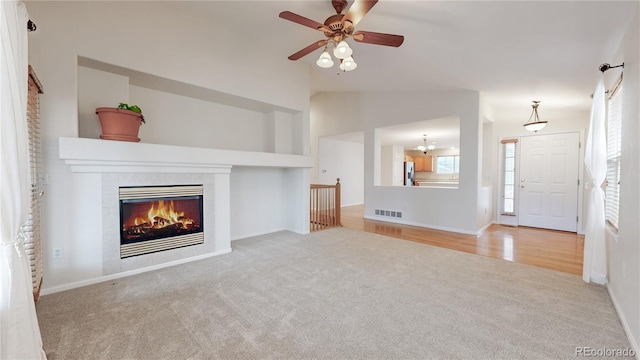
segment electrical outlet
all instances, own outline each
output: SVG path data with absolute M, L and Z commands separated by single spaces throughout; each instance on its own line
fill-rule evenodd
M 62 248 L 54 248 L 53 251 L 53 258 L 62 258 L 63 256 L 63 252 Z

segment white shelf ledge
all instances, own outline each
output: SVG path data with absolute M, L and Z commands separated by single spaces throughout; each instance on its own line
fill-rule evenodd
M 72 172 L 97 173 L 230 173 L 232 166 L 278 167 L 283 168 L 313 168 L 313 158 L 309 156 L 243 151 L 200 148 L 96 139 L 59 137 L 59 157 L 70 167 Z

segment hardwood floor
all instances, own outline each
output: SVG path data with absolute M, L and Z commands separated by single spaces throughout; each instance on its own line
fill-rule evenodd
M 492 225 L 479 236 L 468 235 L 413 226 L 363 219 L 364 205 L 342 207 L 342 227 L 368 232 L 465 252 L 564 272 L 578 275 L 582 274 L 584 244 L 584 236 L 575 233 L 524 227 L 512 227 L 500 225 Z

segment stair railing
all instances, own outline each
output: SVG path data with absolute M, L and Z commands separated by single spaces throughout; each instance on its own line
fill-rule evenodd
M 339 177 L 335 185 L 311 184 L 310 187 L 310 231 L 316 231 L 328 228 L 342 226 L 341 221 L 341 207 L 340 200 L 341 186 Z

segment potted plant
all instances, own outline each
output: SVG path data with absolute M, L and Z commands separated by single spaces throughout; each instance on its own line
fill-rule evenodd
M 109 107 L 102 107 L 96 108 L 96 114 L 98 115 L 102 129 L 102 135 L 99 137 L 103 139 L 124 141 L 139 142 L 138 132 L 140 127 L 145 121 L 139 106 L 135 105 L 129 105 L 125 103 L 120 103 L 117 108 Z

